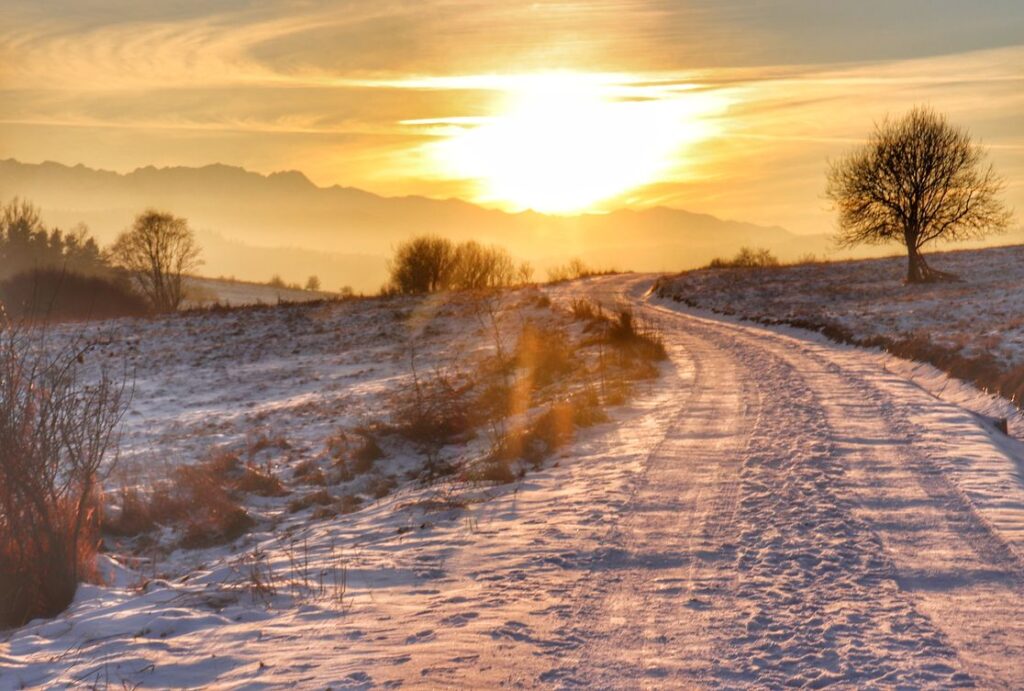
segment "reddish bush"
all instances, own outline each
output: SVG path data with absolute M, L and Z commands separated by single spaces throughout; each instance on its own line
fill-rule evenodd
M 0 325 L 0 626 L 18 626 L 33 618 L 58 614 L 71 602 L 79 582 L 94 575 L 94 560 L 100 516 L 98 498 L 99 471 L 117 443 L 116 432 L 128 401 L 124 379 L 102 374 L 99 380 L 86 383 L 79 379 L 78 366 L 91 349 L 77 341 L 54 353 L 43 348 L 38 335 Z

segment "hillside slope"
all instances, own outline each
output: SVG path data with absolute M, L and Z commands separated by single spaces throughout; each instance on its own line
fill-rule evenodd
M 827 235 L 797 236 L 781 228 L 726 220 L 676 209 L 622 210 L 608 214 L 559 217 L 529 212 L 510 214 L 456 200 L 438 200 L 421 197 L 384 198 L 364 191 L 336 186 L 321 189 L 296 171 L 264 175 L 220 164 L 197 168 L 141 168 L 125 175 L 56 163 L 30 164 L 0 160 L 0 190 L 5 196 L 24 195 L 43 207 L 47 219 L 65 227 L 84 220 L 102 240 L 109 240 L 146 206 L 167 208 L 188 218 L 201 233 L 207 259 L 206 273 L 261 281 L 278 272 L 288 280 L 301 281 L 312 272 L 322 275 L 330 286 L 348 284 L 357 290 L 375 290 L 384 278 L 385 260 L 397 242 L 416 233 L 435 233 L 458 240 L 471 239 L 502 244 L 518 257 L 532 262 L 540 269 L 576 255 L 591 264 L 639 270 L 662 271 L 696 267 L 721 254 L 730 254 L 745 245 L 767 246 L 785 259 L 832 250 Z

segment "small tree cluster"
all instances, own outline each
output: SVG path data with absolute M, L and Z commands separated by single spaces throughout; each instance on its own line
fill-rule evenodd
M 390 281 L 388 287 L 390 291 L 405 294 L 419 294 L 450 290 L 478 289 L 510 286 L 529 282 L 533 272 L 528 263 L 516 264 L 507 250 L 496 246 L 485 246 L 472 240 L 457 245 L 444 237 L 422 236 L 407 241 L 398 247 L 390 264 Z
M 70 232 L 65 232 L 58 228 L 47 228 L 42 221 L 40 209 L 28 201 L 16 198 L 0 207 L 0 280 L 12 277 L 27 271 L 50 269 L 65 269 L 70 272 L 88 275 L 101 274 L 108 268 L 97 244 L 84 225 L 80 224 Z

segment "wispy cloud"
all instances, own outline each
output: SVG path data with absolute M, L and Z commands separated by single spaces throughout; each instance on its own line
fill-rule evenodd
M 662 180 L 610 202 L 638 204 L 671 203 L 732 217 L 743 216 L 815 231 L 827 220 L 819 204 L 823 162 L 863 138 L 874 121 L 919 103 L 931 103 L 983 138 L 1019 196 L 1024 170 L 1024 46 L 1024 8 L 1017 2 L 962 3 L 944 0 L 853 3 L 723 1 L 616 0 L 562 1 L 403 0 L 395 2 L 221 2 L 139 3 L 132 0 L 31 2 L 8 0 L 0 14 L 0 154 L 35 160 L 47 158 L 124 169 L 146 164 L 193 164 L 219 160 L 266 170 L 301 167 L 319 182 L 358 185 L 389 193 L 473 194 L 472 188 L 429 165 L 424 145 L 486 124 L 523 80 L 552 69 L 582 71 L 611 99 L 669 102 L 690 94 L 708 94 L 727 106 L 705 114 L 714 134 L 688 146 Z

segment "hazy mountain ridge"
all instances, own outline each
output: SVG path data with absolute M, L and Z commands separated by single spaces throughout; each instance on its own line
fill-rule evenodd
M 43 207 L 47 221 L 65 228 L 84 220 L 101 241 L 109 241 L 141 210 L 152 205 L 189 218 L 206 249 L 205 273 L 234 275 L 259 281 L 277 272 L 294 281 L 314 272 L 322 275 L 328 287 L 347 283 L 362 291 L 377 288 L 384 278 L 387 257 L 396 243 L 416 233 L 434 233 L 460 240 L 471 239 L 502 244 L 519 257 L 534 262 L 540 269 L 574 255 L 594 264 L 639 270 L 678 270 L 702 265 L 714 256 L 730 254 L 743 245 L 766 246 L 783 258 L 830 251 L 830 239 L 826 235 L 798 236 L 776 226 L 764 226 L 663 207 L 640 210 L 625 209 L 602 215 L 550 216 L 534 212 L 511 213 L 480 207 L 458 199 L 441 200 L 415 196 L 384 197 L 359 189 L 338 186 L 318 187 L 299 171 L 284 171 L 265 175 L 222 163 L 198 167 L 140 168 L 126 174 L 49 162 L 28 165 L 11 159 L 0 161 L 0 197 L 25 196 Z

